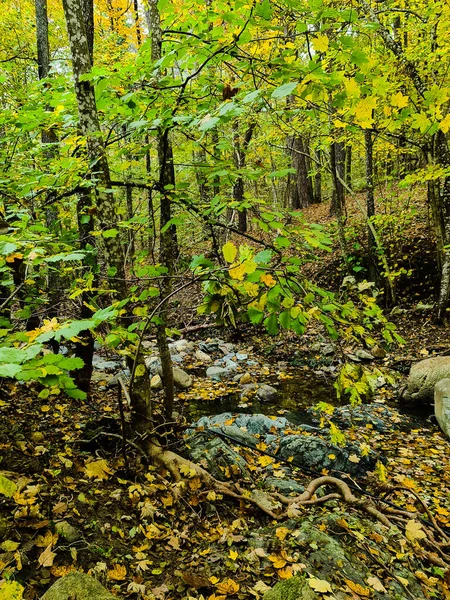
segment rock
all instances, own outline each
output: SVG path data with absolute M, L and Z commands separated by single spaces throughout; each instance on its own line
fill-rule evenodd
M 446 378 L 438 382 L 435 387 L 435 415 L 439 425 L 442 430 L 447 437 L 450 438 L 450 379 Z
M 442 356 L 440 357 L 435 357 L 423 360 L 413 365 L 410 371 L 407 382 L 407 387 L 400 395 L 399 399 L 405 402 L 411 402 L 418 404 L 434 401 L 434 389 L 436 384 L 443 379 L 450 378 L 450 356 Z
M 173 372 L 174 384 L 176 388 L 181 389 L 187 389 L 193 385 L 193 378 L 187 373 L 181 369 L 177 367 L 173 367 Z
M 113 377 L 111 373 L 107 373 L 103 371 L 93 371 L 92 375 L 91 376 L 91 382 L 94 383 L 99 383 L 103 382 L 107 384 L 108 386 L 109 382 L 113 379 Z
M 205 468 L 215 478 L 223 481 L 228 479 L 231 474 L 240 477 L 248 477 L 247 462 L 223 440 L 217 436 L 202 434 L 189 435 L 190 430 L 188 430 L 187 449 L 191 460 L 198 463 Z
M 98 356 L 94 354 L 93 361 L 92 361 L 94 369 L 97 371 L 113 372 L 119 370 L 121 366 L 119 361 L 105 360 Z
M 79 531 L 67 521 L 61 521 L 56 523 L 55 524 L 55 531 L 69 543 L 72 543 L 78 540 L 82 537 Z
M 156 390 L 162 389 L 162 380 L 160 375 L 158 374 L 157 374 L 153 376 L 150 381 L 150 388 Z
M 172 355 L 172 353 L 173 353 L 177 354 L 183 352 L 188 352 L 194 349 L 194 343 L 189 341 L 185 339 L 181 339 L 169 344 L 169 349 Z
M 333 345 L 331 344 L 324 344 L 321 349 L 321 352 L 323 356 L 328 356 L 334 353 L 335 351 L 335 349 Z
M 161 362 L 158 356 L 152 355 L 154 356 L 151 356 L 145 357 L 144 361 L 147 368 L 151 374 L 151 375 L 155 375 L 156 374 L 160 371 L 161 367 Z
M 263 600 L 318 600 L 322 597 L 315 593 L 309 585 L 306 579 L 298 576 L 294 576 L 284 581 L 279 582 L 271 589 L 264 594 Z
M 373 360 L 374 356 L 370 353 L 363 349 L 357 349 L 355 352 L 355 356 L 361 360 L 365 360 L 369 361 Z
M 274 402 L 277 398 L 278 394 L 277 390 L 273 387 L 269 385 L 262 385 L 257 389 L 256 394 L 257 398 L 262 402 Z
M 242 353 L 237 353 L 235 356 L 235 358 L 239 361 L 246 360 L 248 358 L 248 354 Z
M 234 350 L 234 345 L 231 343 L 223 343 L 223 342 L 219 344 L 218 347 L 223 354 L 225 356 L 233 352 Z
M 130 375 L 130 370 L 127 368 L 120 371 L 113 377 L 107 382 L 107 387 L 110 388 L 117 386 L 119 378 L 120 378 L 125 382 L 129 379 Z
M 386 406 L 374 403 L 365 405 L 363 404 L 355 406 L 347 405 L 335 408 L 331 417 L 332 422 L 337 425 L 340 429 L 347 429 L 353 426 L 362 427 L 369 425 L 374 429 L 382 433 L 386 433 L 394 429 L 398 429 L 400 424 L 405 422 L 408 418 L 403 415 L 401 416 L 393 410 Z M 321 419 L 321 412 L 313 407 L 306 410 L 312 418 L 313 424 L 319 424 Z
M 243 385 L 252 383 L 252 378 L 250 374 L 250 373 L 247 372 L 240 376 L 239 381 L 240 384 Z
M 226 378 L 230 376 L 231 372 L 229 369 L 223 367 L 217 366 L 210 366 L 206 371 L 206 376 L 214 380 L 219 381 L 223 378 Z
M 284 495 L 288 495 L 292 493 L 300 494 L 304 491 L 304 487 L 295 481 L 289 478 L 267 477 L 264 482 L 264 486 L 268 488 L 273 488 L 277 491 Z
M 226 369 L 230 371 L 235 371 L 237 367 L 238 366 L 236 362 L 230 359 L 229 359 L 224 362 L 225 366 Z
M 56 581 L 42 597 L 41 600 L 72 600 L 74 597 L 77 600 L 118 600 L 118 596 L 114 596 L 95 579 L 93 577 L 83 573 L 75 572 L 62 577 Z
M 386 357 L 386 352 L 382 347 L 378 345 L 374 345 L 371 349 L 371 353 L 374 358 L 381 359 Z
M 177 363 L 179 364 L 183 362 L 183 358 L 181 354 L 174 354 L 170 356 L 172 357 L 171 358 L 173 363 Z
M 196 359 L 201 362 L 204 363 L 208 364 L 212 362 L 212 358 L 206 353 L 199 349 L 199 350 L 196 351 L 195 356 Z
M 291 424 L 283 417 L 271 418 L 265 415 L 261 414 L 247 415 L 249 414 L 237 414 L 234 424 L 238 427 L 245 427 L 250 434 L 264 436 L 275 430 L 278 433 L 287 428 Z
M 41 444 L 44 440 L 45 438 L 41 431 L 37 431 L 32 433 L 31 438 L 34 444 Z
M 369 471 L 374 469 L 377 461 L 377 456 L 372 452 L 365 456 L 358 456 L 358 448 L 352 444 L 348 444 L 345 448 L 340 448 L 318 437 L 307 435 L 293 434 L 280 437 L 277 456 L 287 461 L 291 457 L 293 457 L 292 465 L 312 471 L 321 472 L 324 468 L 329 472 L 338 471 L 347 473 L 353 476 L 363 476 Z M 359 459 L 356 463 L 349 459 L 351 455 L 355 455 Z

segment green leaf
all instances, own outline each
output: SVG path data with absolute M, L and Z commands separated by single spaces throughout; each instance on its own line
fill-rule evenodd
M 208 115 L 207 117 L 206 117 L 200 121 L 199 130 L 202 131 L 207 131 L 215 127 L 216 125 L 220 120 L 218 117 L 212 117 Z
M 264 317 L 264 313 L 252 307 L 248 309 L 247 313 L 252 324 L 258 325 L 262 322 Z
M 119 232 L 118 229 L 114 228 L 106 230 L 105 230 L 102 232 L 102 236 L 105 238 L 112 238 L 117 236 Z
M 223 255 L 225 259 L 228 263 L 232 263 L 235 259 L 237 254 L 237 249 L 235 245 L 231 242 L 227 242 L 222 248 Z
M 16 364 L 4 364 L 0 365 L 0 377 L 7 377 L 14 378 L 17 373 L 21 371 L 22 367 L 20 365 Z
M 290 311 L 284 311 L 282 312 L 281 312 L 278 318 L 280 324 L 284 329 L 288 330 L 290 329 L 291 321 Z
M 72 388 L 70 389 L 66 389 L 66 394 L 75 399 L 84 400 L 87 398 L 87 394 L 83 391 L 76 388 Z
M 278 332 L 278 327 L 277 318 L 276 314 L 272 314 L 264 320 L 264 324 L 267 330 L 270 335 L 276 335 Z
M 289 95 L 295 90 L 298 85 L 298 82 L 290 82 L 292 83 L 287 83 L 282 85 L 278 87 L 272 92 L 271 97 L 275 99 L 280 99 L 284 98 Z
M 65 358 L 60 362 L 58 366 L 61 368 L 69 371 L 79 369 L 83 367 L 84 366 L 84 362 L 81 358 L 75 357 L 68 357 L 70 358 Z
M 4 475 L 0 474 L 0 494 L 1 494 L 7 497 L 12 497 L 16 491 L 17 487 L 15 483 L 6 477 Z

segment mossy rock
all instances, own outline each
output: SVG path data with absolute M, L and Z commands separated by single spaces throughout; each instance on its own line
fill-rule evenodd
M 263 597 L 263 600 L 318 600 L 319 596 L 312 590 L 307 581 L 303 577 L 295 576 L 287 580 L 278 583 L 271 589 L 266 592 Z
M 87 574 L 75 572 L 67 575 L 56 581 L 42 597 L 41 600 L 118 600 L 118 596 L 114 596 L 95 579 Z

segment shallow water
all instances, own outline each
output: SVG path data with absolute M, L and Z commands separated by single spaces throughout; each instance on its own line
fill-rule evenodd
M 334 380 L 330 377 L 326 377 L 311 370 L 302 370 L 296 369 L 287 371 L 288 379 L 266 379 L 259 383 L 266 383 L 276 388 L 280 394 L 275 402 L 260 402 L 254 395 L 249 397 L 249 401 L 244 404 L 241 400 L 239 391 L 228 394 L 210 401 L 190 399 L 189 404 L 189 416 L 192 421 L 196 420 L 203 416 L 208 416 L 227 412 L 238 413 L 274 415 L 281 414 L 294 424 L 311 423 L 310 415 L 306 412 L 308 408 L 320 402 L 325 402 L 335 405 L 339 404 L 333 384 Z

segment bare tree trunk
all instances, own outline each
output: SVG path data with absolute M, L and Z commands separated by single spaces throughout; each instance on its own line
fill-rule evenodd
M 352 189 L 352 148 L 350 145 L 346 147 L 345 156 L 345 180 L 346 184 L 349 189 Z
M 332 142 L 330 146 L 330 162 L 333 184 L 333 193 L 330 211 L 330 215 L 335 216 L 337 220 L 338 237 L 343 260 L 346 261 L 345 238 L 344 228 L 345 222 L 345 196 L 343 183 L 344 179 L 343 142 Z
M 367 219 L 369 220 L 373 218 L 375 214 L 374 185 L 373 170 L 373 144 L 372 133 L 370 129 L 366 129 L 364 133 L 365 137 L 365 154 L 366 186 L 367 190 L 366 197 L 366 201 Z M 367 229 L 369 268 L 369 280 L 376 282 L 377 280 L 376 241 L 370 226 Z
M 104 146 L 95 100 L 94 90 L 90 81 L 86 81 L 82 76 L 90 74 L 92 63 L 80 0 L 64 0 L 63 4 L 72 58 L 72 64 L 76 98 L 78 107 L 80 131 L 86 139 L 88 156 L 90 164 L 94 166 L 98 183 L 95 189 L 95 195 L 101 229 L 106 231 L 115 227 L 117 220 L 114 197 L 111 191 L 111 182 L 108 162 Z M 110 274 L 110 284 L 115 298 L 119 300 L 127 297 L 127 285 L 123 254 L 120 242 L 118 237 L 104 237 L 104 248 L 106 261 Z M 131 399 L 134 418 L 141 421 L 147 417 L 149 408 L 149 380 L 147 370 L 138 368 L 136 372 L 136 378 Z
M 241 205 L 244 201 L 244 181 L 242 176 L 239 171 L 245 167 L 247 153 L 249 145 L 252 139 L 256 124 L 254 121 L 248 126 L 241 144 L 239 132 L 239 123 L 233 123 L 234 139 L 234 149 L 233 154 L 234 160 L 234 164 L 238 172 L 238 176 L 233 185 L 233 198 L 235 202 Z M 238 212 L 238 228 L 240 232 L 245 233 L 248 227 L 247 220 L 247 210 L 245 207 L 241 207 Z
M 293 209 L 304 208 L 310 205 L 314 200 L 312 182 L 309 173 L 308 162 L 307 158 L 308 150 L 303 138 L 297 135 L 288 138 L 287 143 L 292 165 L 296 172 L 295 176 L 290 181 L 290 207 Z
M 321 152 L 319 148 L 315 153 L 316 161 L 316 170 L 314 178 L 314 203 L 321 203 L 322 199 L 322 181 L 321 158 Z

